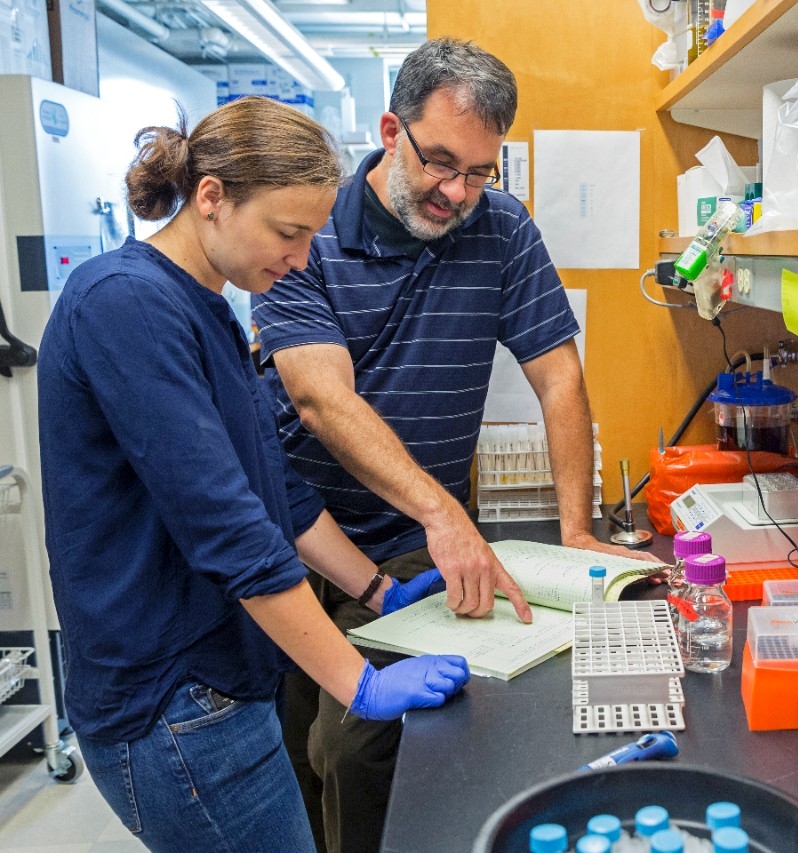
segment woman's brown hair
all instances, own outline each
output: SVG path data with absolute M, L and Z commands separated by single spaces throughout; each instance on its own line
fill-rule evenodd
M 148 126 L 137 133 L 135 142 L 139 150 L 126 175 L 128 206 L 142 220 L 159 220 L 174 214 L 192 195 L 202 177 L 214 176 L 223 183 L 227 198 L 236 204 L 244 203 L 257 189 L 302 186 L 338 187 L 342 176 L 342 168 L 334 140 L 326 129 L 294 108 L 264 97 L 248 96 L 226 104 L 207 114 L 188 135 L 186 113 L 178 104 L 178 128 Z

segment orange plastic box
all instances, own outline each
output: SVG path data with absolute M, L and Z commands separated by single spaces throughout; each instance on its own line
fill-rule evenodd
M 741 683 L 742 698 L 750 731 L 785 729 L 798 729 L 798 670 L 774 669 L 754 666 L 749 647 L 747 642 L 744 650 Z
M 747 641 L 744 649 L 741 682 L 741 693 L 750 730 L 798 729 L 798 606 L 779 606 L 774 607 L 751 607 L 748 612 L 748 628 Z
M 763 599 L 763 583 L 767 580 L 793 580 L 798 579 L 798 568 L 791 567 L 787 564 L 762 568 L 753 568 L 751 564 L 728 564 L 727 569 L 727 578 L 724 588 L 731 601 L 749 601 Z

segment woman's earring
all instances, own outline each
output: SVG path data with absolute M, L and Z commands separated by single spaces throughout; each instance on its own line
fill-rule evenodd
M 207 215 L 207 219 L 211 221 L 215 219 L 215 213 L 213 212 L 209 212 Z

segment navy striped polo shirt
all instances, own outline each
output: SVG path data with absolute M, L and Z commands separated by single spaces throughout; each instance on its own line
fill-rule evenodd
M 456 230 L 429 243 L 416 261 L 382 241 L 363 216 L 366 175 L 383 156 L 380 150 L 369 156 L 339 193 L 329 221 L 313 240 L 307 269 L 283 277 L 266 295 L 253 295 L 253 318 L 259 329 L 263 361 L 283 348 L 313 343 L 337 344 L 348 349 L 354 365 L 356 390 L 396 432 L 419 464 L 465 505 L 470 497 L 470 474 L 497 341 L 501 341 L 521 363 L 533 359 L 574 337 L 580 330 L 538 229 L 519 200 L 501 190 L 486 188 L 471 216 Z M 282 442 L 295 469 L 322 493 L 328 509 L 349 537 L 377 563 L 425 545 L 424 528 L 379 498 L 344 471 L 320 443 L 304 429 L 275 369 L 265 371 L 274 388 Z

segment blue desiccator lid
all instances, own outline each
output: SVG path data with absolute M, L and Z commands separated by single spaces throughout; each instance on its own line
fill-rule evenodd
M 792 402 L 796 396 L 792 390 L 783 386 L 775 385 L 770 379 L 764 379 L 761 370 L 754 373 L 722 373 L 718 375 L 717 387 L 708 397 L 708 401 L 733 405 L 758 406 L 765 406 L 787 404 Z

